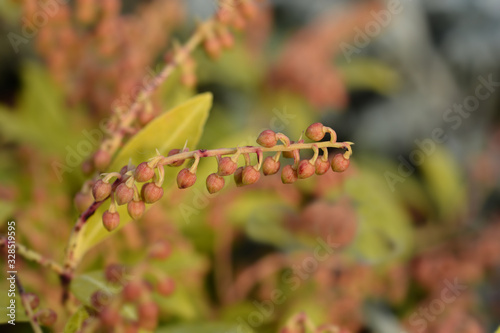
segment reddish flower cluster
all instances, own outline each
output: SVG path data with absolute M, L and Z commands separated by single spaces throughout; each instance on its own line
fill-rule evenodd
M 237 186 L 244 186 L 254 184 L 260 179 L 261 169 L 265 176 L 276 174 L 280 169 L 281 164 L 279 160 L 282 153 L 285 158 L 290 157 L 294 159 L 294 164 L 285 166 L 282 171 L 281 176 L 283 184 L 290 184 L 300 179 L 306 179 L 315 174 L 322 175 L 326 173 L 329 167 L 335 172 L 343 172 L 348 168 L 352 151 L 350 142 L 336 143 L 337 136 L 334 130 L 319 123 L 315 123 L 308 127 L 304 134 L 315 143 L 304 143 L 303 139 L 295 143 L 291 143 L 290 139 L 283 134 L 268 130 L 263 131 L 257 138 L 257 143 L 263 147 L 251 147 L 195 151 L 189 151 L 185 149 L 172 149 L 166 157 L 159 155 L 152 158 L 148 161 L 140 163 L 137 167 L 130 165 L 123 167 L 119 173 L 114 172 L 106 174 L 94 183 L 92 193 L 95 201 L 99 202 L 111 197 L 111 204 L 109 210 L 105 211 L 102 218 L 104 227 L 109 231 L 116 229 L 121 221 L 115 205 L 127 205 L 128 214 L 134 219 L 139 219 L 145 211 L 145 204 L 151 204 L 157 202 L 165 194 L 162 186 L 164 179 L 164 166 L 177 167 L 182 166 L 186 159 L 195 159 L 190 167 L 183 168 L 177 175 L 177 184 L 180 189 L 185 189 L 194 185 L 197 179 L 196 173 L 198 164 L 202 157 L 216 156 L 218 163 L 217 172 L 210 174 L 206 180 L 206 186 L 209 193 L 215 193 L 221 190 L 225 185 L 225 177 L 233 175 Z M 341 148 L 347 150 L 342 154 L 336 154 L 329 162 L 328 155 L 328 148 Z M 313 150 L 314 155 L 310 160 L 300 160 L 300 152 L 304 149 Z M 257 165 L 251 165 L 250 159 L 250 154 L 257 154 Z M 245 165 L 238 167 L 237 160 L 242 155 L 245 160 Z M 328 132 L 330 136 L 330 141 L 318 142 L 324 138 Z M 273 152 L 275 156 L 263 157 L 264 152 Z M 139 192 L 136 183 L 145 183 Z M 115 183 L 110 182 L 112 178 L 116 178 Z M 321 148 L 322 156 L 318 155 Z M 277 145 L 280 141 L 284 145 Z
M 98 290 L 93 293 L 90 298 L 90 303 L 95 311 L 91 315 L 83 324 L 83 328 L 97 327 L 114 328 L 120 327 L 124 329 L 135 329 L 134 331 L 140 328 L 147 330 L 154 330 L 158 324 L 159 314 L 159 308 L 151 295 L 155 292 L 162 296 L 169 296 L 175 292 L 175 281 L 170 277 L 165 275 L 159 271 L 155 271 L 154 280 L 152 281 L 141 278 L 141 272 L 151 271 L 144 266 L 149 264 L 144 263 L 137 267 L 132 271 L 124 266 L 117 264 L 108 265 L 105 270 L 104 274 L 106 281 L 116 288 L 121 288 L 120 292 L 116 294 L 112 293 L 107 290 Z M 157 260 L 164 260 L 168 258 L 171 252 L 171 248 L 170 244 L 164 241 L 159 241 L 151 246 L 149 250 L 149 258 Z M 130 304 L 136 308 L 137 314 L 137 319 L 133 320 L 125 317 L 119 312 L 124 303 Z

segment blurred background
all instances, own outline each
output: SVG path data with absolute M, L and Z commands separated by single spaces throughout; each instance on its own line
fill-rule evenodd
M 339 141 L 355 142 L 350 168 L 342 174 L 332 173 L 282 186 L 279 175 L 264 177 L 255 185 L 237 189 L 233 181 L 217 196 L 209 196 L 201 180 L 189 192 L 173 189 L 138 222 L 129 225 L 88 252 L 78 273 L 98 272 L 111 262 L 135 266 L 153 241 L 168 238 L 173 248 L 172 258 L 152 265 L 175 280 L 177 290 L 169 297 L 157 296 L 161 317 L 158 332 L 277 332 L 301 311 L 314 323 L 339 325 L 343 332 L 493 332 L 500 324 L 500 22 L 500 2 L 496 0 L 399 1 L 271 0 L 255 2 L 255 13 L 233 24 L 234 45 L 213 60 L 200 48 L 193 52 L 192 67 L 178 69 L 153 95 L 153 111 L 139 115 L 138 126 L 200 92 L 212 92 L 215 101 L 198 147 L 208 149 L 254 144 L 259 131 L 269 128 L 297 140 L 310 123 L 321 122 L 337 131 Z M 212 17 L 221 5 L 214 0 L 70 1 L 1 0 L 0 5 L 0 171 L 0 232 L 5 233 L 9 219 L 17 221 L 17 241 L 59 261 L 78 212 L 72 201 L 88 178 L 81 169 L 97 148 L 99 139 L 88 135 L 110 116 L 117 101 L 127 101 L 144 81 L 159 72 L 175 42 L 187 40 L 198 23 Z M 44 304 L 60 312 L 55 331 L 61 332 L 67 319 L 59 303 L 60 283 L 53 273 L 18 259 L 25 287 L 39 294 Z M 203 180 L 216 169 L 216 160 L 201 162 L 198 179 Z M 327 258 L 318 258 L 315 248 L 335 243 Z M 30 330 L 20 322 L 15 331 Z M 281 302 L 273 300 L 278 290 L 282 296 Z

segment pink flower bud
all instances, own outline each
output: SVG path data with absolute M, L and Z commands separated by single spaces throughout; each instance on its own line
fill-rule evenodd
M 53 326 L 57 320 L 57 314 L 51 309 L 42 309 L 38 311 L 37 311 L 35 315 L 37 321 L 40 325 L 45 326 Z
M 135 280 L 127 283 L 123 288 L 122 292 L 122 296 L 125 301 L 132 302 L 136 302 L 140 298 L 143 293 L 145 289 L 141 281 L 137 281 Z
M 74 202 L 74 203 L 79 213 L 82 213 L 87 210 L 94 201 L 91 194 L 89 193 L 85 193 L 79 192 L 75 195 Z
M 260 145 L 264 147 L 270 148 L 275 146 L 277 143 L 276 133 L 274 131 L 270 130 L 264 130 L 263 133 L 262 131 L 256 141 Z
M 126 183 L 120 183 L 122 184 L 118 185 L 115 191 L 115 195 L 116 201 L 118 205 L 123 205 L 129 203 L 133 198 L 134 194 L 134 190 L 126 185 Z
M 122 167 L 120 171 L 120 173 L 122 176 L 126 174 L 125 173 L 129 171 L 130 170 L 136 169 L 134 168 L 136 167 L 132 165 L 131 164 L 130 169 L 128 165 L 126 165 Z
M 157 325 L 158 320 L 159 310 L 158 306 L 154 301 L 149 301 L 138 305 L 137 309 L 139 325 L 144 329 L 154 331 Z
M 162 187 L 158 186 L 153 182 L 143 185 L 143 186 L 141 190 L 141 193 L 143 201 L 148 204 L 151 204 L 161 199 L 164 193 L 164 191 Z
M 302 160 L 299 164 L 297 170 L 297 174 L 299 179 L 305 179 L 311 177 L 315 172 L 315 166 L 308 161 L 310 160 Z
M 220 55 L 221 51 L 221 47 L 220 43 L 218 39 L 214 37 L 209 37 L 204 41 L 203 46 L 205 51 L 209 57 L 213 59 L 217 59 Z
M 174 292 L 175 288 L 175 282 L 172 278 L 168 277 L 162 279 L 157 282 L 156 288 L 159 293 L 164 296 L 168 296 L 172 294 Z
M 293 169 L 294 168 L 290 165 L 286 165 L 283 169 L 282 171 L 281 178 L 283 183 L 286 184 L 291 184 L 295 182 L 298 178 L 297 171 Z
M 163 240 L 160 240 L 153 244 L 150 249 L 149 254 L 149 255 L 152 259 L 163 260 L 167 259 L 170 255 L 172 250 L 170 245 L 167 241 Z
M 313 141 L 318 141 L 322 140 L 325 135 L 324 127 L 323 124 L 319 123 L 314 123 L 307 128 L 305 133 L 306 137 L 307 137 Z
M 108 183 L 106 183 L 102 180 L 100 179 L 95 182 L 95 183 L 92 189 L 92 192 L 94 199 L 96 202 L 105 200 L 111 193 L 112 189 L 112 185 Z
M 196 174 L 190 172 L 189 168 L 185 168 L 180 171 L 177 177 L 177 182 L 179 189 L 184 189 L 193 186 L 196 181 Z
M 242 175 L 244 167 L 238 167 L 234 173 L 234 179 L 237 186 L 238 187 L 244 186 L 243 182 L 242 181 Z
M 243 15 L 248 19 L 250 19 L 254 18 L 257 14 L 257 8 L 253 2 L 251 1 L 240 1 L 238 4 L 238 8 Z
M 219 39 L 221 44 L 224 48 L 228 49 L 234 46 L 234 38 L 233 36 L 229 31 L 225 30 L 219 35 Z
M 342 153 L 339 153 L 334 156 L 331 162 L 331 167 L 334 172 L 343 172 L 348 168 L 350 164 L 350 160 L 345 158 L 344 157 Z
M 218 174 L 221 176 L 225 176 L 232 175 L 235 171 L 237 168 L 237 163 L 233 161 L 230 157 L 224 157 L 219 161 L 218 170 Z
M 197 82 L 198 81 L 196 76 L 195 73 L 187 72 L 189 73 L 182 73 L 181 78 L 181 83 L 188 88 L 193 88 L 196 86 Z
M 145 182 L 151 180 L 155 174 L 154 169 L 150 167 L 149 166 L 147 162 L 143 162 L 139 164 L 135 170 L 134 175 L 135 180 L 139 182 Z
M 244 18 L 240 13 L 235 11 L 231 17 L 231 21 L 230 23 L 233 28 L 239 31 L 243 30 L 247 25 L 247 23 Z
M 138 119 L 141 125 L 144 126 L 148 124 L 150 122 L 155 118 L 155 113 L 150 111 L 142 110 L 141 110 L 138 115 Z
M 110 307 L 106 307 L 99 313 L 99 317 L 104 327 L 106 327 L 110 328 L 114 327 L 119 323 L 120 319 L 120 314 L 117 309 Z
M 94 170 L 94 167 L 93 162 L 90 161 L 90 160 L 86 160 L 82 163 L 81 167 L 82 171 L 85 176 L 89 176 Z
M 256 170 L 254 166 L 247 166 L 243 169 L 242 174 L 242 183 L 245 185 L 250 185 L 255 183 L 259 180 L 260 176 L 260 171 Z
M 111 161 L 111 156 L 109 152 L 102 150 L 98 150 L 94 155 L 93 160 L 95 168 L 99 171 L 105 171 L 109 165 Z
M 26 301 L 29 305 L 32 310 L 35 310 L 39 305 L 39 299 L 37 295 L 31 292 L 25 292 L 27 293 L 23 293 L 22 296 Z
M 181 166 L 184 162 L 186 160 L 179 160 L 172 163 L 168 164 L 168 166 L 177 167 Z M 181 150 L 179 149 L 173 149 L 169 151 L 168 156 L 172 156 L 181 153 Z
M 103 223 L 103 225 L 107 230 L 111 232 L 119 226 L 120 220 L 119 213 L 117 212 L 112 213 L 107 210 L 103 213 L 102 219 Z
M 328 160 L 324 161 L 323 162 L 322 158 L 318 158 L 316 161 L 315 166 L 315 171 L 317 175 L 322 175 L 324 174 L 328 171 L 330 167 L 330 163 Z
M 225 6 L 227 7 L 222 7 L 217 11 L 216 16 L 217 20 L 223 24 L 226 25 L 230 22 L 232 14 L 233 9 L 229 7 Z
M 127 206 L 127 210 L 129 215 L 132 219 L 137 220 L 143 216 L 145 209 L 145 205 L 144 201 L 141 200 L 137 201 L 133 200 L 129 202 Z
M 118 264 L 110 264 L 105 268 L 104 273 L 105 280 L 113 284 L 120 285 L 124 283 L 126 279 L 126 275 L 128 274 L 126 267 L 122 265 Z
M 275 174 L 279 171 L 280 167 L 280 163 L 279 161 L 275 161 L 273 157 L 268 157 L 264 160 L 262 168 L 263 170 L 263 174 L 266 176 Z
M 224 186 L 225 182 L 224 178 L 220 176 L 215 173 L 208 175 L 206 182 L 206 185 L 208 192 L 212 194 L 217 192 L 221 190 Z

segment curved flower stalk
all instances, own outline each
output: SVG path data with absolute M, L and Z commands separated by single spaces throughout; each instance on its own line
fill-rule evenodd
M 215 157 L 218 162 L 217 171 L 209 175 L 206 180 L 207 190 L 211 193 L 215 193 L 221 190 L 225 185 L 225 177 L 233 175 L 237 186 L 244 186 L 254 184 L 260 179 L 261 171 L 266 176 L 278 173 L 281 165 L 280 158 L 282 154 L 289 153 L 293 159 L 293 164 L 287 165 L 282 169 L 281 176 L 283 184 L 290 184 L 300 179 L 306 179 L 315 174 L 324 175 L 330 167 L 335 172 L 344 172 L 348 167 L 352 153 L 351 142 L 336 142 L 337 137 L 334 130 L 319 123 L 315 123 L 306 130 L 306 136 L 316 142 L 306 143 L 302 140 L 292 144 L 288 137 L 281 133 L 276 133 L 270 130 L 263 131 L 256 140 L 260 146 L 253 146 L 207 150 L 200 149 L 192 151 L 176 149 L 170 151 L 166 157 L 158 153 L 155 157 L 141 163 L 136 167 L 129 165 L 123 167 L 120 172 L 105 173 L 94 185 L 92 191 L 95 201 L 82 216 L 87 219 L 98 206 L 109 199 L 109 209 L 104 212 L 102 218 L 104 227 L 110 232 L 118 227 L 120 218 L 116 209 L 117 205 L 127 205 L 127 210 L 132 219 L 139 219 L 145 211 L 145 204 L 153 204 L 163 197 L 164 167 L 181 167 L 187 159 L 192 161 L 192 165 L 180 170 L 177 176 L 177 184 L 180 189 L 185 189 L 194 185 L 197 180 L 196 172 L 202 158 Z M 337 154 L 329 162 L 328 153 L 328 148 L 340 148 L 346 151 L 342 154 Z M 314 154 L 311 159 L 301 159 L 300 154 L 301 150 L 312 150 Z M 252 165 L 250 155 L 254 153 L 257 157 L 257 163 Z M 323 139 L 326 133 L 330 134 L 331 140 L 322 142 L 317 142 Z M 238 167 L 238 160 L 243 157 L 244 165 Z M 264 153 L 274 154 L 264 159 Z M 75 231 L 80 230 L 80 225 L 76 224 Z M 140 191 L 138 185 L 144 183 Z

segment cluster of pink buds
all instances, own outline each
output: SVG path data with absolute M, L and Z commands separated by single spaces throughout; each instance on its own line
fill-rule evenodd
M 224 49 L 231 48 L 234 44 L 234 39 L 228 27 L 231 27 L 238 30 L 242 30 L 246 27 L 248 20 L 254 18 L 257 13 L 257 7 L 253 0 L 224 0 L 219 2 L 220 6 L 216 14 L 216 20 L 214 25 L 204 30 L 204 41 L 203 45 L 206 52 L 211 58 L 218 58 L 223 48 Z
M 330 167 L 334 172 L 343 172 L 348 168 L 352 151 L 350 142 L 337 142 L 337 136 L 334 130 L 319 123 L 314 123 L 306 129 L 305 136 L 314 142 L 305 143 L 303 139 L 293 142 L 286 135 L 269 130 L 263 131 L 256 140 L 261 147 L 243 147 L 223 149 L 190 151 L 186 148 L 182 149 L 172 149 L 166 157 L 159 154 L 148 161 L 140 163 L 136 168 L 132 165 L 124 166 L 119 173 L 115 172 L 104 174 L 102 178 L 95 182 L 92 189 L 93 199 L 97 202 L 111 198 L 110 208 L 104 212 L 102 219 L 104 227 L 111 232 L 120 224 L 120 217 L 116 209 L 117 205 L 127 205 L 128 214 L 134 219 L 139 219 L 145 211 L 145 204 L 153 204 L 163 196 L 164 166 L 179 167 L 183 165 L 186 160 L 193 160 L 191 165 L 180 170 L 177 176 L 177 184 L 180 189 L 185 189 L 194 185 L 197 179 L 196 172 L 201 158 L 208 157 L 215 157 L 218 162 L 218 168 L 216 172 L 209 175 L 206 180 L 206 186 L 209 193 L 215 193 L 221 190 L 225 185 L 225 177 L 233 175 L 237 186 L 242 186 L 254 184 L 260 179 L 261 171 L 266 176 L 278 173 L 281 167 L 280 157 L 294 159 L 293 164 L 285 165 L 280 173 L 283 184 L 290 184 L 300 179 L 305 179 L 315 175 L 324 175 Z M 328 148 L 337 148 L 344 149 L 344 153 L 338 153 L 329 160 L 328 153 Z M 312 158 L 301 160 L 300 155 L 300 150 L 312 150 L 313 154 Z M 251 162 L 251 154 L 256 154 L 257 162 L 254 166 Z M 238 160 L 242 155 L 246 163 L 242 166 L 238 166 Z M 321 142 L 327 133 L 330 135 L 330 140 Z M 273 153 L 273 156 L 269 156 L 264 159 L 264 153 Z M 138 183 L 145 183 L 139 192 Z
M 133 275 L 130 269 L 118 264 L 113 264 L 106 267 L 104 274 L 106 281 L 115 287 L 122 289 L 119 293 L 113 294 L 108 291 L 98 290 L 93 293 L 90 298 L 90 303 L 96 312 L 84 325 L 84 327 L 93 325 L 109 329 L 118 327 L 125 330 L 132 329 L 136 330 L 141 329 L 151 331 L 155 329 L 158 323 L 159 317 L 159 308 L 157 304 L 153 299 L 153 292 L 166 298 L 176 291 L 176 282 L 162 271 L 148 264 L 148 262 L 143 262 L 134 268 Z M 149 258 L 156 260 L 164 260 L 169 257 L 171 250 L 170 244 L 164 241 L 159 241 L 151 246 L 149 250 Z M 132 319 L 123 317 L 119 310 L 126 304 L 136 307 L 137 318 L 133 320 Z M 141 277 L 147 272 L 148 278 L 147 280 Z
M 55 311 L 49 308 L 45 308 L 37 310 L 40 304 L 39 297 L 35 293 L 27 292 L 22 292 L 21 296 L 23 304 L 29 305 L 30 310 L 33 314 L 33 319 L 36 323 L 40 325 L 49 327 L 54 325 L 57 319 L 57 315 Z

